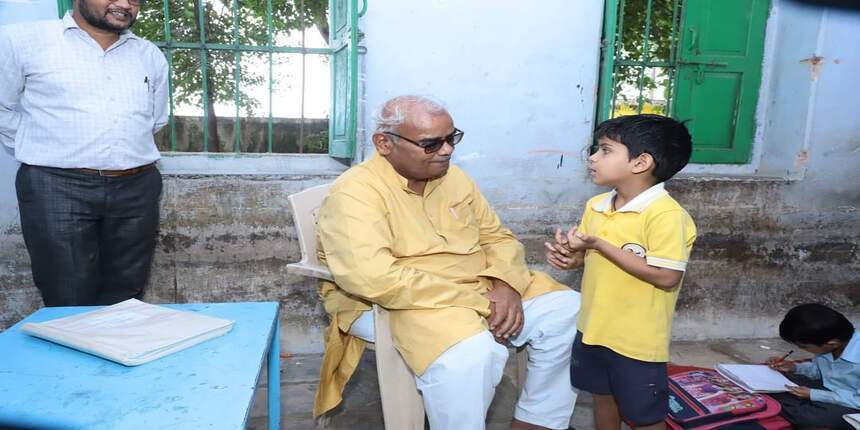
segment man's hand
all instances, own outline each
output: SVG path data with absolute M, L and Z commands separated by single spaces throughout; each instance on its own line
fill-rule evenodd
M 792 361 L 788 361 L 779 356 L 775 356 L 767 359 L 765 362 L 770 368 L 783 372 L 793 373 L 796 369 L 796 364 Z
M 517 336 L 523 327 L 524 319 L 521 297 L 520 294 L 504 281 L 495 278 L 491 278 L 493 289 L 484 295 L 489 299 L 491 313 L 489 320 L 490 330 L 497 340 L 506 340 L 513 336 Z
M 807 387 L 797 386 L 793 386 L 785 385 L 790 394 L 792 394 L 799 398 L 806 399 L 810 399 L 811 389 Z

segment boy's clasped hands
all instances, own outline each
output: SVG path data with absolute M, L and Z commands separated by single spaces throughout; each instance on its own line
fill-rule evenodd
M 555 243 L 545 242 L 545 246 L 548 250 L 546 257 L 548 263 L 554 267 L 561 270 L 565 270 L 577 268 L 583 266 L 585 251 L 589 249 L 595 249 L 599 238 L 578 232 L 576 227 L 571 227 L 565 234 L 561 228 L 557 228 L 555 234 Z

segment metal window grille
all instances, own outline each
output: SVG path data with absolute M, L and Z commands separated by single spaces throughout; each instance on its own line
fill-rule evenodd
M 188 2 L 161 0 L 160 14 L 152 1 L 142 13 L 139 25 L 148 19 L 163 24 L 161 38 L 151 40 L 164 51 L 170 70 L 170 121 L 166 130 L 169 147 L 160 149 L 172 151 L 232 152 L 237 153 L 309 152 L 326 153 L 328 144 L 328 121 L 318 125 L 314 134 L 309 133 L 308 120 L 305 115 L 307 84 L 307 60 L 309 55 L 329 57 L 332 51 L 327 47 L 307 47 L 308 16 L 305 0 L 286 1 L 270 0 L 241 3 L 237 0 L 195 0 L 194 13 L 197 40 L 193 40 L 188 28 L 177 28 L 176 23 L 182 20 L 175 14 L 189 14 Z M 177 148 L 177 116 L 175 111 L 177 86 L 183 84 L 195 86 L 199 83 L 199 95 L 196 103 L 202 110 L 200 143 L 193 132 L 184 132 L 183 137 L 189 144 L 184 148 Z M 219 136 L 224 127 L 218 127 L 219 117 L 212 104 L 232 96 L 233 109 L 232 145 Z M 299 103 L 298 124 L 294 119 L 278 118 L 278 122 L 285 130 L 276 131 L 275 103 Z M 290 82 L 277 75 L 276 68 L 284 65 L 280 60 L 301 62 L 298 76 L 289 76 Z M 276 100 L 276 86 L 299 85 L 299 100 Z M 266 84 L 265 100 L 253 100 L 242 85 L 259 85 L 262 80 Z M 263 127 L 259 120 L 254 121 L 251 107 L 258 107 L 264 101 L 266 110 L 264 133 L 259 133 Z M 199 66 L 199 81 L 188 74 L 190 70 L 178 70 L 178 61 L 189 67 Z M 287 22 L 275 23 L 276 14 L 299 20 L 297 26 Z M 291 29 L 300 32 L 299 40 L 285 41 Z M 250 129 L 243 140 L 243 124 L 258 129 L 256 134 Z M 263 73 L 254 76 L 250 68 L 265 69 Z M 219 29 L 228 18 L 229 32 Z M 178 81 L 179 73 L 186 73 L 185 79 Z M 232 73 L 232 82 L 224 82 Z
M 598 117 L 600 121 L 621 115 L 646 112 L 671 116 L 673 88 L 676 75 L 676 51 L 678 44 L 681 13 L 683 0 L 606 0 L 600 83 L 598 98 Z
M 134 32 L 154 43 L 164 52 L 169 66 L 169 124 L 156 137 L 160 150 L 173 152 L 298 153 L 327 153 L 329 144 L 329 118 L 307 118 L 306 113 L 308 80 L 314 79 L 327 91 L 331 90 L 331 74 L 327 65 L 324 76 L 308 76 L 308 57 L 313 56 L 327 63 L 334 52 L 328 45 L 329 0 L 150 0 L 143 3 Z M 213 104 L 223 104 L 232 98 L 232 140 L 219 138 L 225 117 L 216 113 Z M 276 117 L 272 114 L 276 103 L 298 104 L 298 118 Z M 197 126 L 193 124 L 198 119 L 177 116 L 177 101 L 202 109 Z M 277 89 L 295 86 L 300 88 L 298 101 L 275 100 Z M 315 23 L 326 42 L 319 46 L 308 46 L 306 34 Z M 256 100 L 242 85 L 259 85 L 265 81 L 265 100 Z M 278 76 L 285 59 L 299 65 L 297 76 Z M 58 0 L 58 9 L 61 15 L 72 8 L 70 0 Z M 259 109 L 263 103 L 268 114 L 264 117 L 255 116 L 250 108 Z M 316 95 L 329 108 L 330 94 Z M 257 130 L 248 130 L 243 140 L 243 125 Z

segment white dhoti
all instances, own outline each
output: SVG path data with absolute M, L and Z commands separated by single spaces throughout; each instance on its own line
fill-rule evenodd
M 513 416 L 521 421 L 554 429 L 568 429 L 577 395 L 570 383 L 570 360 L 571 348 L 576 332 L 576 320 L 580 305 L 580 294 L 572 290 L 551 292 L 523 302 L 525 322 L 521 333 L 510 341 L 516 347 L 525 346 L 529 355 L 527 376 Z M 442 354 L 419 376 L 415 376 L 417 387 L 421 392 L 430 425 L 433 430 L 462 429 L 484 429 L 487 411 L 492 401 L 496 386 L 500 382 L 509 350 L 496 342 L 489 331 L 484 331 L 457 343 Z M 374 342 L 373 311 L 366 311 L 350 327 L 350 334 Z

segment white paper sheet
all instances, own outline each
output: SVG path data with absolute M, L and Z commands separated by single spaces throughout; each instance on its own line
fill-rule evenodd
M 848 422 L 854 429 L 860 430 L 860 413 L 856 413 L 852 414 L 849 414 L 843 415 L 844 420 Z
M 715 369 L 724 376 L 748 391 L 753 392 L 772 393 L 788 391 L 785 386 L 797 386 L 779 372 L 765 365 L 733 364 L 718 364 Z

